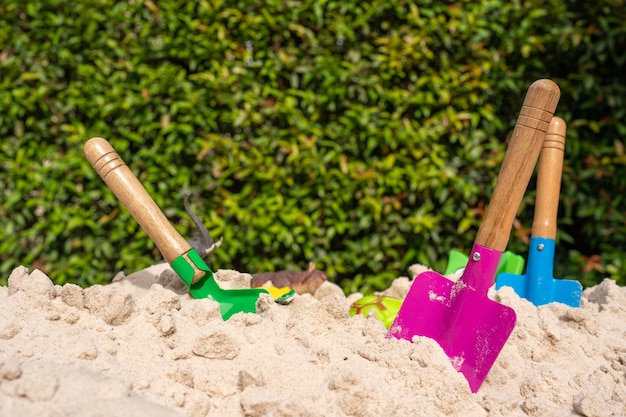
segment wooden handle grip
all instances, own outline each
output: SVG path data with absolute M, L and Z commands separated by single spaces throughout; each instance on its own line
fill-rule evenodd
M 507 149 L 486 215 L 476 237 L 475 243 L 488 248 L 503 252 L 506 248 L 510 236 L 512 224 L 538 159 L 547 130 L 560 98 L 560 90 L 555 82 L 545 79 L 536 81 L 529 87 Z
M 191 249 L 190 245 L 174 228 L 140 182 L 106 139 L 96 137 L 88 140 L 84 146 L 84 153 L 87 160 L 111 190 L 155 243 L 166 260 L 170 263 L 179 256 L 185 254 Z
M 566 132 L 566 123 L 561 117 L 553 117 L 548 128 L 540 155 L 537 182 L 536 203 L 532 231 L 532 236 L 552 239 L 556 239 L 558 205 L 559 201 L 564 155 Z

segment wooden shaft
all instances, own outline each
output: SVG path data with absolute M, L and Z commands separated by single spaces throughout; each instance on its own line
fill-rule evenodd
M 507 149 L 486 215 L 476 237 L 475 243 L 485 247 L 499 251 L 504 251 L 508 243 L 514 219 L 535 167 L 550 122 L 556 109 L 560 96 L 560 91 L 557 85 L 552 80 L 542 79 L 536 81 L 529 87 Z
M 536 203 L 532 231 L 532 236 L 552 239 L 556 239 L 558 205 L 559 201 L 564 156 L 566 129 L 566 123 L 561 117 L 553 117 L 548 128 L 540 155 L 537 182 Z
M 88 140 L 84 146 L 85 157 L 103 180 L 148 235 L 155 243 L 166 260 L 170 263 L 179 256 L 184 254 L 191 249 L 190 245 L 174 228 L 140 182 L 106 139 L 96 137 Z

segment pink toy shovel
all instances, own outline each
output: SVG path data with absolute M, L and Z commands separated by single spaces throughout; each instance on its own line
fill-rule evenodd
M 387 336 L 411 340 L 415 336 L 425 336 L 436 340 L 450 359 L 453 366 L 467 378 L 472 393 L 478 390 L 515 326 L 516 316 L 513 309 L 489 299 L 487 294 L 494 281 L 499 262 L 508 242 L 513 221 L 534 169 L 550 122 L 560 97 L 559 88 L 553 81 L 543 79 L 534 82 L 528 90 L 503 161 L 488 210 L 476 237 L 466 268 L 456 283 L 433 271 L 424 272 L 416 277 Z

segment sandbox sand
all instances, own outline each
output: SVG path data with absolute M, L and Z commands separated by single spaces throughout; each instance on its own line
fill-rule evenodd
M 464 377 L 455 371 L 437 343 L 427 338 L 415 338 L 413 342 L 385 338 L 386 328 L 375 317 L 349 316 L 349 305 L 361 295 L 345 297 L 338 286 L 325 282 L 315 295 L 298 295 L 290 305 L 277 305 L 267 296 L 261 296 L 259 314 L 237 314 L 224 323 L 217 304 L 209 300 L 193 300 L 167 264 L 159 264 L 125 277 L 119 274 L 110 285 L 81 288 L 72 284 L 56 287 L 43 272 L 19 267 L 12 272 L 7 287 L 0 287 L 0 416 L 133 416 L 137 417 L 184 416 L 487 416 L 626 416 L 626 289 L 609 280 L 584 291 L 581 309 L 552 304 L 538 308 L 518 296 L 509 288 L 489 292 L 494 299 L 515 309 L 518 324 L 479 391 L 472 395 Z M 224 289 L 245 285 L 250 275 L 222 269 L 215 274 Z M 399 277 L 388 291 L 389 295 L 405 296 L 411 281 Z

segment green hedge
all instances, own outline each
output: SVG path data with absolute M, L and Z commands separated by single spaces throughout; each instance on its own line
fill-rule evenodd
M 588 286 L 609 275 L 624 284 L 626 226 L 623 205 L 626 175 L 622 136 L 626 133 L 622 52 L 626 47 L 624 2 L 496 1 L 464 2 L 352 1 L 221 1 L 5 0 L 0 5 L 0 199 L 0 281 L 18 264 L 43 270 L 57 283 L 99 284 L 120 270 L 130 273 L 160 260 L 158 250 L 84 160 L 81 146 L 92 135 L 108 138 L 182 234 L 191 238 L 192 224 L 183 211 L 183 190 L 193 190 L 193 205 L 214 237 L 224 236 L 224 244 L 212 257 L 212 266 L 252 272 L 305 267 L 312 260 L 347 291 L 381 289 L 416 261 L 443 271 L 449 249 L 468 250 L 476 234 L 526 88 L 537 78 L 552 78 L 563 88 L 558 112 L 569 124 L 555 275 L 581 279 Z M 525 255 L 534 202 L 534 186 L 530 185 L 508 248 Z

